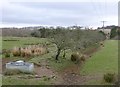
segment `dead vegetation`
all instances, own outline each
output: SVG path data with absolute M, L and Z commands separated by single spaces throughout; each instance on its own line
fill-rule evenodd
M 48 52 L 47 49 L 47 47 L 38 45 L 30 45 L 26 47 L 14 47 L 11 52 L 13 56 L 19 56 L 26 57 L 37 56 L 42 55 Z

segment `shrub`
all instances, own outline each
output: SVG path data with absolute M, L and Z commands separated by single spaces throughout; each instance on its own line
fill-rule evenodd
M 79 54 L 75 53 L 74 52 L 71 56 L 71 61 L 74 61 L 72 62 L 77 61 L 81 58 L 80 57 Z
M 29 57 L 32 56 L 32 53 L 30 49 L 25 49 L 25 57 Z
M 20 51 L 15 51 L 11 53 L 14 55 L 12 56 L 16 56 L 14 57 L 19 56 L 21 55 Z
M 11 51 L 9 50 L 5 50 L 3 51 L 2 49 L 2 53 L 5 55 L 6 59 L 8 57 L 10 57 Z
M 5 57 L 7 58 L 10 57 L 10 53 L 5 53 Z
M 82 55 L 80 58 L 81 61 L 85 61 L 85 55 Z
M 25 57 L 25 52 L 23 51 L 21 51 L 21 56 L 24 57 Z
M 115 81 L 115 74 L 111 73 L 106 73 L 105 75 L 104 73 L 104 78 L 105 82 L 111 83 Z
M 106 34 L 102 31 L 99 31 L 99 33 L 103 34 L 104 35 Z
M 103 42 L 100 42 L 100 45 L 103 46 L 104 45 Z
M 45 47 L 37 45 L 33 45 L 33 46 L 30 45 L 23 48 L 21 46 L 20 48 L 18 47 L 14 47 L 11 52 L 13 56 L 19 56 L 26 57 L 37 56 L 42 55 L 50 52 L 48 51 L 47 47 Z
M 20 48 L 16 47 L 14 47 L 12 51 L 13 56 L 20 56 L 21 55 L 20 50 Z
M 50 80 L 50 78 L 46 76 L 43 76 L 43 80 L 46 81 Z

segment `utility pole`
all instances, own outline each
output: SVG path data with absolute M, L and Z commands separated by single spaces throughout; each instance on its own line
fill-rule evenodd
M 103 29 L 104 27 L 105 22 L 108 22 L 106 21 L 101 21 L 103 25 Z

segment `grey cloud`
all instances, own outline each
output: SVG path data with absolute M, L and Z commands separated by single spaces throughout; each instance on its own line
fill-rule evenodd
M 51 25 L 70 25 L 76 23 L 80 24 L 81 25 L 98 25 L 98 21 L 102 20 L 101 18 L 104 16 L 117 16 L 117 5 L 112 3 L 108 3 L 106 4 L 102 2 L 103 3 L 93 2 L 85 2 L 73 3 L 69 2 L 65 3 L 66 2 L 60 3 L 51 3 L 53 2 L 47 3 L 49 2 L 43 3 L 44 2 L 38 3 L 34 2 L 30 3 L 30 2 L 25 3 L 25 2 L 20 3 L 16 2 L 18 3 L 8 3 L 10 4 L 6 7 L 3 7 L 2 15 L 3 13 L 2 19 L 3 23 L 12 23 L 14 24 L 18 23 L 34 24 Z

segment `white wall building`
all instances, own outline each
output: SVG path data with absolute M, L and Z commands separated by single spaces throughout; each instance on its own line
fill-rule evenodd
M 109 38 L 110 37 L 111 29 L 99 29 L 97 30 L 101 31 L 105 33 L 107 38 Z

